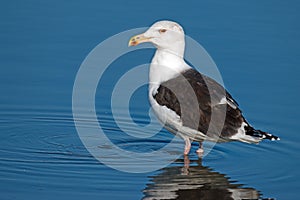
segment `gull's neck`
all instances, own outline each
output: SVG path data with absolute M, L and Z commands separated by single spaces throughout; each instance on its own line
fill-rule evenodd
M 152 90 L 156 90 L 160 84 L 171 79 L 176 77 L 180 73 L 190 68 L 185 62 L 183 58 L 184 51 L 184 47 L 181 53 L 181 51 L 175 51 L 177 52 L 167 49 L 162 49 L 158 48 L 153 58 L 150 66 L 149 79 L 150 91 L 152 87 L 152 89 L 151 93 L 155 93 L 156 92 Z

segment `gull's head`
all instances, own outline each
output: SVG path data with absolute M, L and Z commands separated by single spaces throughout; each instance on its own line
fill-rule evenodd
M 147 32 L 132 37 L 129 42 L 128 46 L 135 46 L 141 43 L 147 42 L 151 42 L 153 44 L 159 49 L 166 49 L 176 51 L 182 50 L 183 52 L 185 40 L 184 39 L 184 33 L 183 29 L 178 23 L 171 21 L 159 21 L 155 23 L 146 31 Z

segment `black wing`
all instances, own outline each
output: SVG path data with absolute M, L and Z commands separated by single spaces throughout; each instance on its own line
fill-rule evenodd
M 218 83 L 214 80 L 204 75 L 193 69 L 189 69 L 177 77 L 162 83 L 154 97 L 159 104 L 167 107 L 177 113 L 181 118 L 183 125 L 193 129 L 195 129 L 211 137 L 217 136 L 219 135 L 225 139 L 237 133 L 243 122 L 247 123 L 242 115 L 237 103 L 225 89 Z M 212 117 L 214 123 L 210 124 Z M 209 130 L 209 125 L 211 126 Z

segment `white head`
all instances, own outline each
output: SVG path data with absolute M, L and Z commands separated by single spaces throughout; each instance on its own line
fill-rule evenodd
M 178 54 L 182 54 L 183 55 L 185 45 L 184 34 L 183 28 L 177 23 L 172 21 L 159 21 L 155 23 L 144 33 L 132 37 L 129 42 L 129 46 L 135 46 L 141 43 L 147 42 L 151 42 L 155 45 L 157 49 L 162 49 L 170 51 Z

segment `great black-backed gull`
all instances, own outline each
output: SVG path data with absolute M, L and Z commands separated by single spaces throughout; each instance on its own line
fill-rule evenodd
M 185 41 L 185 37 L 183 29 L 178 23 L 170 21 L 160 21 L 155 23 L 144 33 L 132 37 L 129 42 L 129 46 L 134 46 L 146 42 L 151 42 L 157 49 L 150 65 L 149 80 L 149 100 L 154 111 L 159 120 L 163 123 L 164 127 L 172 133 L 177 134 L 185 140 L 185 144 L 184 155 L 188 154 L 190 150 L 192 141 L 198 141 L 200 145 L 197 153 L 203 153 L 202 144 L 203 140 L 209 140 L 217 142 L 238 141 L 249 143 L 259 143 L 262 139 L 279 140 L 277 136 L 255 129 L 247 122 L 238 106 L 237 102 L 231 96 L 221 85 L 211 78 L 200 73 L 187 64 L 184 60 Z M 210 124 L 213 113 L 217 114 L 217 119 Z M 221 116 L 219 121 L 218 116 Z M 222 120 L 222 114 L 224 119 Z M 221 126 L 217 132 L 219 126 Z

